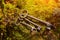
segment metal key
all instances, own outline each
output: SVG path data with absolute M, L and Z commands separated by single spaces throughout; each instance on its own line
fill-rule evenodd
M 29 13 L 25 10 L 22 10 L 21 14 L 19 15 L 20 23 L 29 27 L 30 29 L 31 27 L 31 31 L 35 31 L 34 30 L 36 31 L 36 29 L 39 33 L 42 27 L 36 23 L 27 18 L 28 17 L 38 21 L 41 23 L 43 23 L 43 25 L 47 26 L 46 29 L 51 30 L 51 29 L 55 29 L 55 27 L 50 23 L 39 19 L 28 14 Z M 35 27 L 32 27 L 29 23 L 33 24 Z M 27 20 L 28 23 L 26 23 Z M 24 20 L 21 20 L 22 19 Z M 24 22 L 23 23 L 23 21 L 24 21 Z

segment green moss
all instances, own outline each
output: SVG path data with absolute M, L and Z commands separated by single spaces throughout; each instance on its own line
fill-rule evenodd
M 8 25 L 8 28 L 6 29 L 6 25 L 3 24 L 3 22 L 5 22 L 4 20 L 6 20 L 5 17 L 7 17 L 10 20 L 10 18 L 12 18 L 12 17 L 14 18 L 14 22 L 13 23 L 16 22 L 17 19 L 19 14 L 20 15 L 22 9 L 26 9 L 28 11 L 29 15 L 35 16 L 33 16 L 40 19 L 46 21 L 46 18 L 50 18 L 52 16 L 54 7 L 57 7 L 56 3 L 54 1 L 51 0 L 48 4 L 44 4 L 44 2 L 41 1 L 41 0 L 17 0 L 17 1 L 12 1 L 13 3 L 16 3 L 16 4 L 9 3 L 9 2 L 6 4 L 6 3 L 4 3 L 4 0 L 2 0 L 2 5 L 1 5 L 3 8 L 0 8 L 1 9 L 0 14 L 1 15 L 0 18 L 1 19 L 0 22 L 2 22 L 0 26 L 0 29 L 2 29 L 2 30 L 4 29 L 4 30 L 6 30 L 6 32 L 2 32 L 5 33 L 6 35 L 3 36 L 6 36 L 5 39 L 3 38 L 4 40 L 7 39 L 7 40 L 44 40 L 44 38 L 42 37 L 42 35 L 40 35 L 40 32 L 37 32 L 37 34 L 33 36 L 31 36 L 31 34 L 30 34 L 30 30 L 27 29 L 26 26 L 22 25 L 17 26 L 16 24 L 15 26 L 11 25 L 12 21 L 9 21 L 9 25 Z M 44 32 L 46 26 L 42 25 L 42 30 L 41 31 L 41 33 Z M 59 33 L 60 32 L 60 28 L 57 28 L 57 33 Z M 10 33 L 8 37 L 7 33 L 6 33 L 7 31 L 9 31 Z M 0 33 L 3 31 L 0 31 Z M 54 5 L 53 3 L 55 3 Z M 4 10 L 2 11 L 2 9 Z M 15 17 L 13 15 L 15 15 Z M 60 21 L 60 20 L 57 20 Z M 51 2 L 53 2 L 51 3 Z M 53 6 L 55 6 L 53 7 Z M 7 15 L 9 15 L 7 16 Z M 35 21 L 33 20 L 33 21 Z M 6 23 L 8 23 L 6 22 Z M 44 35 L 46 37 L 46 36 Z M 41 1 L 41 2 L 40 1 Z M 3 5 L 3 6 L 2 5 Z M 8 30 L 7 30 L 8 29 Z M 54 33 L 53 34 L 54 34 Z M 0 39 L 1 39 L 1 38 Z

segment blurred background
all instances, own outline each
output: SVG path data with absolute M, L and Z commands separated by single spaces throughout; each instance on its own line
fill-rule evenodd
M 0 40 L 60 40 L 60 0 L 0 0 Z M 37 33 L 37 34 L 34 35 L 30 34 L 30 30 L 26 29 L 25 26 L 24 26 L 20 24 L 21 25 L 15 25 L 11 23 L 17 22 L 15 21 L 18 19 L 18 15 L 20 15 L 22 9 L 23 10 L 24 9 L 27 10 L 29 14 L 30 15 L 31 15 L 42 20 L 49 22 L 53 25 L 54 25 L 56 29 L 54 31 L 52 30 L 48 33 L 47 31 L 48 34 L 43 35 L 45 34 L 41 35 L 41 33 L 45 30 L 44 27 L 45 27 L 43 23 L 43 30 L 42 31 Z M 8 23 L 7 21 L 8 19 Z M 13 20 L 13 21 L 12 22 L 12 20 Z M 33 21 L 34 21 L 34 20 L 33 19 Z M 32 35 L 32 36 L 31 37 L 31 35 Z

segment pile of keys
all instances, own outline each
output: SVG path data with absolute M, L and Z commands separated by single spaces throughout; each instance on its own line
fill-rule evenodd
M 34 31 L 41 32 L 39 31 L 43 28 L 41 26 L 31 20 L 32 19 L 33 19 L 41 23 L 43 23 L 43 25 L 47 26 L 46 29 L 48 30 L 55 29 L 55 27 L 50 23 L 39 19 L 28 14 L 29 13 L 25 10 L 22 10 L 21 15 L 20 13 L 19 17 L 17 21 L 19 21 L 19 23 L 27 26 L 31 31 L 31 32 Z M 28 23 L 32 23 L 31 24 L 35 26 L 33 27 Z M 30 18 L 31 18 L 31 19 L 30 20 Z

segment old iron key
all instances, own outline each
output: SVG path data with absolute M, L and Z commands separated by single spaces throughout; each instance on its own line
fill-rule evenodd
M 55 29 L 53 25 L 50 23 L 39 19 L 28 14 L 29 13 L 25 10 L 22 10 L 21 14 L 19 15 L 20 21 L 22 20 L 20 19 L 24 19 L 22 21 L 24 21 L 24 20 L 34 25 L 36 27 L 33 27 L 27 23 L 26 22 L 20 22 L 20 23 L 25 25 L 29 27 L 30 29 L 31 27 L 31 31 L 37 30 L 39 33 L 41 29 L 41 26 L 28 19 L 27 17 L 34 19 L 42 23 L 44 23 L 42 24 L 47 26 L 46 29 L 50 31 L 51 29 Z

